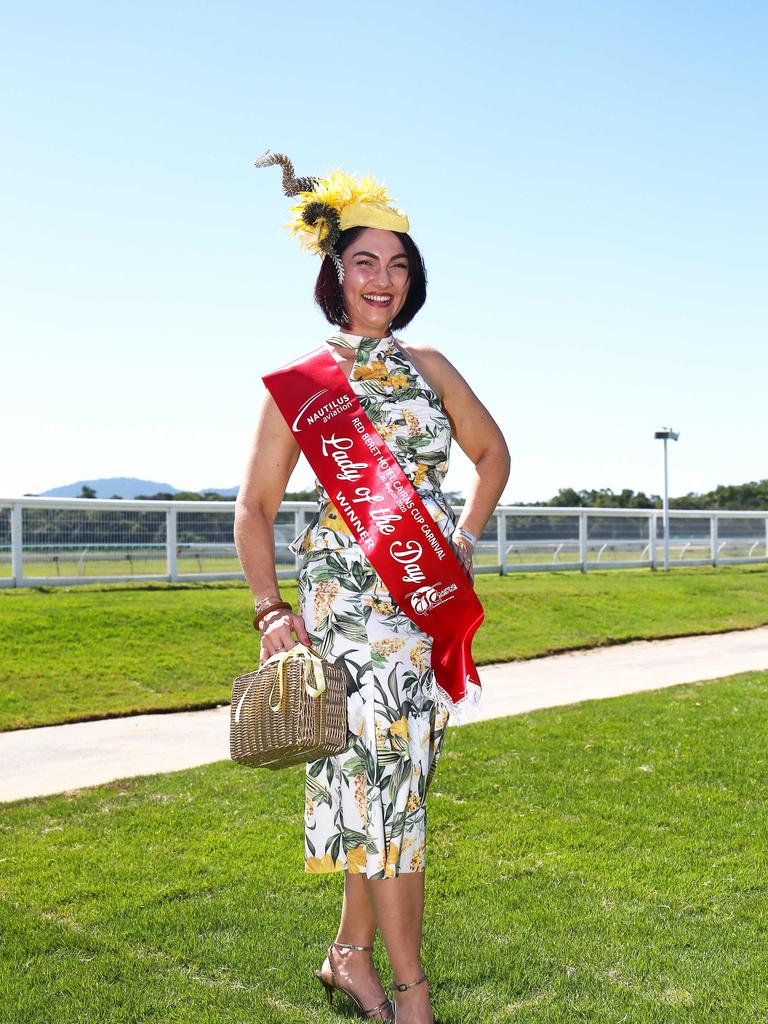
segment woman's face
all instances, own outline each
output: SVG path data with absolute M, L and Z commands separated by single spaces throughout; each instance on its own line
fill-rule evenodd
M 343 294 L 348 320 L 345 327 L 350 333 L 374 337 L 384 337 L 389 331 L 389 325 L 405 304 L 410 284 L 408 259 L 401 241 L 393 231 L 366 227 L 342 253 L 344 271 Z

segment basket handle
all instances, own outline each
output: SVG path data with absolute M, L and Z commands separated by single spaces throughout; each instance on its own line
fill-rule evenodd
M 326 690 L 326 684 L 322 662 L 314 650 L 299 641 L 293 648 L 287 651 L 276 652 L 264 665 L 276 660 L 277 664 L 276 680 L 279 684 L 279 691 L 277 705 L 271 703 L 274 692 L 274 680 L 270 696 L 270 707 L 275 712 L 279 712 L 282 706 L 284 689 L 284 673 L 286 664 L 290 661 L 299 658 L 308 658 L 314 670 L 314 678 L 317 684 L 316 688 L 311 685 L 308 674 L 305 683 L 306 692 L 313 697 L 317 697 Z
M 274 681 L 270 694 L 270 707 L 275 712 L 280 712 L 282 704 L 284 691 L 284 672 L 287 661 L 297 658 L 305 657 L 309 659 L 314 669 L 314 677 L 317 687 L 313 687 L 307 677 L 305 684 L 307 692 L 313 697 L 318 697 L 326 688 L 326 682 L 322 662 L 317 653 L 312 647 L 298 642 L 291 650 L 275 652 L 261 667 L 262 669 L 273 662 L 277 662 L 276 680 L 279 684 L 278 700 L 276 707 L 272 702 L 274 691 Z M 251 680 L 241 696 L 235 711 L 235 724 L 239 723 L 242 708 L 246 697 L 255 680 Z

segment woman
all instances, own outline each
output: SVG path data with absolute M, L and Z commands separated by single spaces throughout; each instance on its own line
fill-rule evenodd
M 297 613 L 278 607 L 260 620 L 261 661 L 299 641 L 313 646 L 329 661 L 342 660 L 349 673 L 348 712 L 351 746 L 343 754 L 307 763 L 305 781 L 305 871 L 344 872 L 344 892 L 339 929 L 318 976 L 331 999 L 334 988 L 349 994 L 364 1017 L 408 1024 L 432 1024 L 433 1018 L 421 956 L 426 844 L 426 794 L 437 765 L 450 712 L 450 703 L 427 696 L 432 639 L 401 611 L 318 480 L 319 510 L 291 547 L 300 557 Z M 285 194 L 300 196 L 293 232 L 303 234 L 302 244 L 324 255 L 314 295 L 334 331 L 324 342 L 374 425 L 391 450 L 472 582 L 473 545 L 494 510 L 509 474 L 509 454 L 500 429 L 458 371 L 435 347 L 408 343 L 391 332 L 409 324 L 426 299 L 426 275 L 419 251 L 407 231 L 407 219 L 371 179 L 355 180 L 337 173 L 326 179 L 296 179 L 287 157 L 267 154 L 256 165 L 281 164 Z M 280 600 L 274 562 L 273 523 L 301 449 L 271 396 L 265 396 L 235 511 L 235 540 L 244 572 L 258 608 Z M 468 454 L 476 470 L 459 523 L 439 487 L 447 469 L 452 438 Z M 387 998 L 370 954 L 378 926 L 393 969 L 393 1003 Z M 317 195 L 326 203 L 327 216 L 317 219 Z

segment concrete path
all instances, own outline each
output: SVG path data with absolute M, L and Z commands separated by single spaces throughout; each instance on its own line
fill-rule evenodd
M 86 787 L 126 777 L 174 771 L 229 758 L 229 704 L 210 710 L 142 715 L 0 733 L 0 803 Z M 479 668 L 484 692 L 477 721 L 526 712 L 535 709 L 607 697 L 768 668 L 768 626 L 755 629 L 659 641 L 641 641 Z

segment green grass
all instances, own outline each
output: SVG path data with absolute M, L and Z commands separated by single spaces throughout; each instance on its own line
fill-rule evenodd
M 207 707 L 229 702 L 233 677 L 258 664 L 258 639 L 251 625 L 252 601 L 244 583 L 122 584 L 0 590 L 0 730 L 151 711 Z M 504 578 L 487 575 L 476 576 L 476 589 L 486 609 L 486 618 L 473 647 L 478 665 L 643 638 L 669 637 L 752 627 L 768 623 L 768 566 L 745 566 L 678 568 L 667 573 L 636 570 L 548 573 L 518 573 Z M 283 595 L 296 606 L 295 583 L 284 584 Z
M 428 800 L 429 818 L 424 956 L 436 1013 L 447 1024 L 721 1024 L 755 1024 L 768 1020 L 768 823 L 765 721 L 768 714 L 768 673 L 754 673 L 450 728 Z M 325 1009 L 322 988 L 312 976 L 337 928 L 342 876 L 303 873 L 303 766 L 272 773 L 221 761 L 213 765 L 5 805 L 2 810 L 0 1021 L 18 1024 L 300 1024 L 353 1019 Z M 386 985 L 391 979 L 379 938 L 375 958 Z

